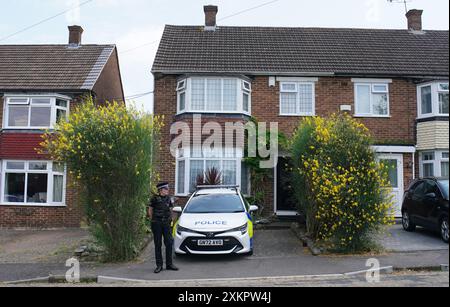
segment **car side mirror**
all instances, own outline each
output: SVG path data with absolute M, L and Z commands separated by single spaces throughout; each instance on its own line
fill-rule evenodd
M 435 193 L 429 193 L 425 195 L 426 198 L 431 199 L 436 199 L 437 197 Z
M 173 210 L 174 213 L 179 213 L 180 215 L 183 211 L 184 210 L 180 207 L 174 207 Z
M 250 205 L 249 211 L 250 213 L 255 212 L 259 210 L 259 207 L 254 205 L 252 205 L 251 207 Z

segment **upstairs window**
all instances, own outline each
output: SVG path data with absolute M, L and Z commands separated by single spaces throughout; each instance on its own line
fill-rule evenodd
M 355 83 L 355 116 L 372 117 L 389 117 L 389 85 L 381 83 Z
M 251 83 L 237 78 L 229 78 L 209 77 L 205 78 L 193 77 L 179 81 L 177 87 L 178 113 L 190 112 L 207 113 L 240 113 L 249 114 L 251 107 Z
M 315 116 L 315 83 L 311 82 L 280 82 L 280 115 L 307 116 Z
M 69 99 L 60 97 L 46 97 L 42 96 L 20 97 L 15 97 L 11 96 L 5 98 L 6 106 L 6 112 L 3 127 L 9 129 L 44 129 L 53 128 L 56 122 L 67 119 L 69 107 Z
M 418 106 L 419 118 L 423 118 L 437 116 L 449 116 L 449 83 L 431 83 L 418 86 Z

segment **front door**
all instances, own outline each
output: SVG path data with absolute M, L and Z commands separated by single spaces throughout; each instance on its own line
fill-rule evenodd
M 393 213 L 397 218 L 402 216 L 401 212 L 403 196 L 404 191 L 403 180 L 403 155 L 399 154 L 382 154 L 378 156 L 379 161 L 383 163 L 388 168 L 388 172 L 390 184 L 392 189 L 393 203 Z
M 297 203 L 294 192 L 293 188 L 292 177 L 292 170 L 293 168 L 292 159 L 287 157 L 279 157 L 278 164 L 276 170 L 275 182 L 276 186 L 275 189 L 276 193 L 275 202 L 275 213 L 280 216 L 285 215 L 296 215 L 298 211 L 297 207 Z

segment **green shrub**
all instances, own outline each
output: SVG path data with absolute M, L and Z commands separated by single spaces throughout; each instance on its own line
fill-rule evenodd
M 373 141 L 366 127 L 354 120 L 349 115 L 334 115 L 330 118 L 326 119 L 318 117 L 305 119 L 301 122 L 292 139 L 291 148 L 294 164 L 294 180 L 296 195 L 299 202 L 299 210 L 305 215 L 307 222 L 307 230 L 312 238 L 332 249 L 345 252 L 365 251 L 374 245 L 372 241 L 373 232 L 380 229 L 382 225 L 389 225 L 393 222 L 392 207 L 388 178 L 385 167 L 377 162 L 375 154 L 371 147 Z
M 146 206 L 155 178 L 154 167 L 155 157 L 159 146 L 158 137 L 161 126 L 159 119 L 133 110 L 128 110 L 125 105 L 114 102 L 97 108 L 90 97 L 72 112 L 68 121 L 58 124 L 56 128 L 58 134 L 46 133 L 42 145 L 51 156 L 53 160 L 65 162 L 72 175 L 79 182 L 86 215 L 92 233 L 99 243 L 106 251 L 106 261 L 123 261 L 133 259 L 141 249 L 145 233 Z

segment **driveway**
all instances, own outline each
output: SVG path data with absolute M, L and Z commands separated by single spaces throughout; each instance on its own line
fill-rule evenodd
M 396 225 L 391 227 L 387 235 L 380 239 L 381 243 L 388 252 L 407 252 L 430 251 L 448 250 L 449 246 L 447 243 L 443 242 L 437 233 L 428 230 L 417 226 L 416 232 L 406 232 L 401 225 Z
M 52 263 L 64 261 L 73 255 L 74 250 L 83 242 L 89 239 L 89 235 L 87 231 L 82 229 L 69 229 L 47 230 L 16 230 L 0 229 L 0 263 L 4 264 L 7 263 L 11 264 L 16 263 Z
M 175 264 L 180 267 L 180 272 L 171 272 L 165 271 L 157 275 L 153 273 L 154 267 L 154 251 L 152 243 L 139 259 L 133 262 L 124 264 L 96 264 L 82 263 L 81 268 L 81 276 L 104 276 L 154 281 L 159 280 L 177 280 L 274 277 L 284 277 L 304 275 L 339 274 L 367 269 L 366 265 L 367 259 L 375 257 L 370 255 L 348 256 L 312 256 L 307 249 L 303 248 L 301 243 L 290 229 L 258 230 L 255 234 L 255 256 L 184 256 L 175 258 Z M 448 264 L 448 245 L 444 246 L 435 241 L 437 237 L 425 235 L 428 240 L 426 246 L 436 244 L 436 249 L 402 252 L 400 247 L 397 252 L 375 256 L 380 262 L 381 266 L 393 266 L 399 268 L 424 267 L 438 266 L 442 264 Z M 9 281 L 56 275 L 64 275 L 67 269 L 65 265 L 65 257 L 51 261 L 43 261 L 35 263 L 0 263 L 0 281 Z M 14 255 L 21 258 L 18 246 L 28 246 L 13 239 L 14 244 L 10 243 L 3 245 L 1 254 Z M 391 242 L 407 242 L 400 236 L 405 235 L 413 241 L 413 234 L 407 234 L 393 228 Z M 418 232 L 416 246 L 421 246 L 424 234 Z M 31 238 L 37 235 L 36 242 L 47 242 L 39 238 L 39 233 L 30 233 Z M 26 242 L 30 242 L 29 236 L 25 234 Z M 49 234 L 44 231 L 43 236 L 48 238 Z M 402 245 L 389 243 L 396 247 Z M 31 259 L 24 255 L 24 260 Z M 60 235 L 52 234 L 53 238 Z M 10 248 L 16 246 L 13 252 Z M 23 251 L 29 250 L 25 247 Z M 5 259 L 4 255 L 0 259 Z

